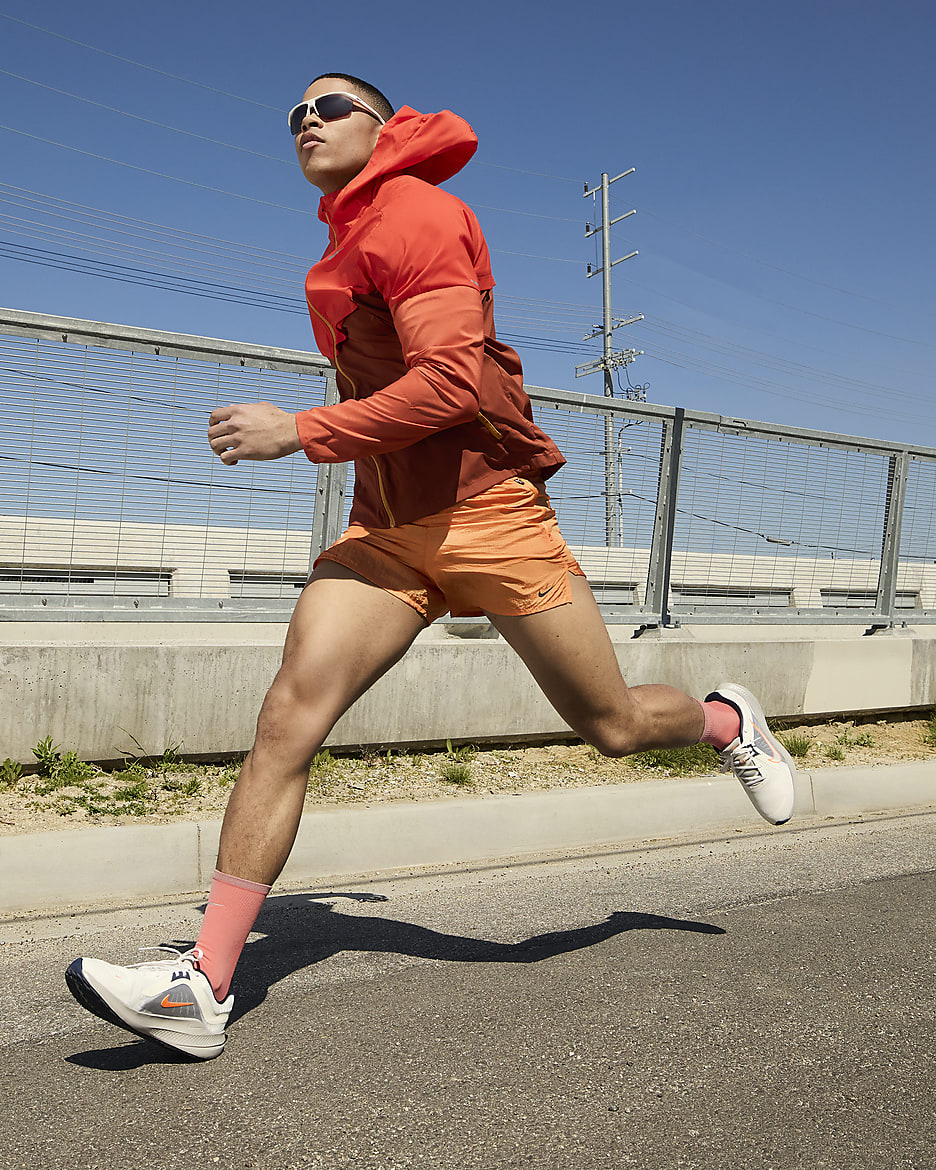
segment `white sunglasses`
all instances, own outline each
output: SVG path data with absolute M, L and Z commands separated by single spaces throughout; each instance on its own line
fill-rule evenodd
M 311 113 L 325 123 L 349 116 L 355 108 L 359 108 L 377 119 L 382 126 L 387 121 L 364 101 L 355 95 L 342 92 L 334 92 L 325 94 L 311 100 L 301 102 L 292 108 L 287 115 L 288 128 L 294 137 L 300 133 L 304 119 Z

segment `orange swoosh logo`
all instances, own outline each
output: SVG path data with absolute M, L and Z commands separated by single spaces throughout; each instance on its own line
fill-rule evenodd
M 188 1001 L 179 1002 L 173 1001 L 169 998 L 169 992 L 163 998 L 160 1005 L 165 1008 L 191 1006 L 190 1002 Z
M 782 757 L 773 746 L 767 736 L 755 722 L 754 727 L 762 742 L 769 750 L 769 752 L 763 752 L 774 762 L 782 762 Z

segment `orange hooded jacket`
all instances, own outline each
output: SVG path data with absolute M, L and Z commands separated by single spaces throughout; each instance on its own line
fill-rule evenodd
M 458 172 L 475 152 L 477 140 L 467 123 L 449 111 L 426 115 L 404 106 L 382 129 L 369 163 L 347 186 L 321 198 L 319 216 L 329 227 L 329 247 L 307 276 L 306 295 L 318 348 L 335 365 L 341 402 L 297 414 L 297 426 L 304 451 L 313 463 L 355 461 L 355 485 L 351 521 L 384 529 L 433 514 L 516 474 L 543 480 L 564 465 L 560 451 L 534 423 L 518 354 L 495 338 L 490 261 L 484 237 L 472 211 L 456 197 L 434 186 Z

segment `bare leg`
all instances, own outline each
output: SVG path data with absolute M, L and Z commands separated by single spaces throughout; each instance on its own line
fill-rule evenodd
M 531 615 L 512 617 L 488 614 L 492 623 L 522 658 L 556 710 L 580 736 L 607 756 L 619 756 L 655 747 L 678 747 L 697 743 L 703 733 L 704 715 L 698 702 L 674 687 L 655 683 L 629 688 L 623 680 L 606 627 L 586 579 L 570 574 L 573 603 Z
M 425 623 L 413 608 L 339 565 L 325 561 L 301 594 L 289 628 L 281 667 L 261 707 L 254 746 L 245 761 L 226 808 L 217 865 L 222 872 L 254 882 L 271 885 L 284 865 L 297 833 L 311 762 L 339 716 L 403 655 Z

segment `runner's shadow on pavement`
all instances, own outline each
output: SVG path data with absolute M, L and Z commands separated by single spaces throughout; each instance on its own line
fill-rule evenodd
M 384 896 L 354 891 L 276 896 L 266 902 L 253 930 L 265 936 L 246 945 L 237 968 L 234 1008 L 230 1020 L 231 1024 L 261 1004 L 272 986 L 290 975 L 345 951 L 396 954 L 435 961 L 469 963 L 534 963 L 595 945 L 631 930 L 673 930 L 720 936 L 726 931 L 712 924 L 645 913 L 620 911 L 593 925 L 544 933 L 511 943 L 441 932 L 420 925 L 379 916 L 341 913 L 330 901 L 339 898 L 371 903 L 388 901 Z M 65 1058 L 68 1063 L 104 1071 L 121 1072 L 152 1064 L 191 1064 L 191 1059 L 146 1041 L 77 1053 Z M 194 942 L 175 940 L 170 944 L 184 951 Z
M 270 987 L 292 974 L 342 952 L 388 953 L 444 962 L 475 963 L 534 963 L 591 946 L 631 930 L 675 930 L 714 935 L 725 934 L 723 929 L 712 924 L 636 912 L 616 911 L 598 924 L 539 934 L 511 944 L 438 931 L 420 925 L 379 916 L 341 913 L 329 900 L 348 897 L 356 901 L 386 901 L 382 896 L 356 893 L 319 893 L 272 898 L 265 903 L 254 929 L 266 936 L 247 944 L 237 967 L 235 1001 L 231 1022 L 263 1003 Z

